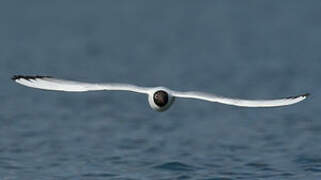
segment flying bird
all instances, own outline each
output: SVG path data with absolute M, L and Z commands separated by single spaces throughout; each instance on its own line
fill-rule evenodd
M 22 85 L 30 87 L 35 88 L 46 90 L 51 90 L 73 92 L 97 91 L 104 90 L 112 90 L 129 91 L 139 93 L 147 94 L 149 104 L 151 108 L 157 111 L 162 112 L 168 109 L 173 103 L 176 98 L 189 98 L 202 100 L 236 106 L 247 107 L 269 107 L 284 106 L 294 104 L 306 99 L 309 95 L 308 93 L 296 96 L 292 96 L 284 98 L 267 100 L 250 100 L 244 99 L 230 98 L 208 93 L 192 91 L 176 91 L 163 87 L 142 87 L 130 84 L 116 83 L 90 83 L 75 81 L 59 79 L 49 76 L 30 76 L 16 75 L 12 77 L 12 80 Z

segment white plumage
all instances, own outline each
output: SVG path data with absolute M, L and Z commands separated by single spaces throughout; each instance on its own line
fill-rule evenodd
M 74 81 L 59 79 L 47 76 L 23 76 L 19 75 L 11 78 L 16 82 L 22 85 L 34 88 L 42 89 L 47 90 L 66 91 L 73 92 L 94 91 L 105 90 L 115 90 L 130 91 L 134 92 L 147 94 L 149 97 L 149 101 L 163 100 L 163 104 L 159 103 L 161 105 L 156 105 L 155 102 L 150 102 L 150 105 L 155 109 L 159 111 L 163 111 L 167 109 L 173 102 L 175 97 L 182 98 L 187 98 L 198 99 L 207 101 L 220 103 L 237 106 L 248 107 L 265 107 L 284 106 L 294 104 L 299 102 L 307 98 L 309 94 L 305 94 L 284 98 L 268 100 L 250 100 L 231 98 L 224 97 L 213 94 L 198 92 L 190 91 L 192 92 L 183 92 L 170 90 L 166 88 L 160 87 L 142 87 L 134 85 L 129 84 L 115 83 L 89 83 Z M 159 91 L 167 92 L 162 94 L 156 95 Z

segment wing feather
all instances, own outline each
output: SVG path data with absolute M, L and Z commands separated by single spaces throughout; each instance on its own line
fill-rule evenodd
M 59 79 L 48 76 L 25 76 L 17 75 L 12 78 L 14 81 L 22 85 L 30 87 L 35 88 L 46 90 L 66 91 L 73 92 L 95 91 L 104 90 L 119 90 L 136 92 L 141 93 L 147 93 L 150 88 L 146 88 L 133 85 L 129 84 L 113 83 L 88 83 L 76 81 L 67 80 Z
M 253 100 L 241 99 L 224 97 L 215 95 L 201 92 L 183 92 L 173 91 L 173 95 L 176 97 L 187 98 L 198 99 L 207 101 L 220 103 L 230 105 L 245 107 L 267 107 L 284 106 L 294 104 L 299 102 L 307 98 L 310 95 L 308 94 L 309 93 L 296 96 L 293 96 L 285 98 L 266 100 L 267 99 L 257 100 Z

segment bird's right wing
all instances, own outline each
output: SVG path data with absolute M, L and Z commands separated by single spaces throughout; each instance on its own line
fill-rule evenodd
M 35 88 L 46 90 L 66 91 L 73 92 L 93 91 L 106 90 L 115 90 L 130 91 L 139 93 L 143 93 L 147 94 L 148 93 L 150 88 L 141 87 L 129 84 L 115 83 L 89 83 L 83 82 L 58 79 L 48 76 L 25 76 L 17 75 L 12 77 L 12 80 L 22 85 L 30 87 Z

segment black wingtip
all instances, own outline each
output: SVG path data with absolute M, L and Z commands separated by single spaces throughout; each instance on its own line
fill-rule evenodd
M 15 75 L 10 79 L 14 81 L 21 78 L 21 76 L 19 75 Z
M 310 93 L 306 93 L 306 94 L 301 95 L 305 97 L 311 96 L 310 95 Z
M 18 75 L 14 75 L 11 79 L 14 81 L 21 79 L 27 79 L 25 80 L 36 79 L 51 78 L 51 76 L 38 76 L 40 75 L 34 76 L 30 76 Z
M 287 97 L 286 99 L 294 99 L 299 97 L 303 97 L 307 98 L 309 95 L 310 97 L 310 93 L 304 93 L 306 94 L 302 94 L 300 95 Z

